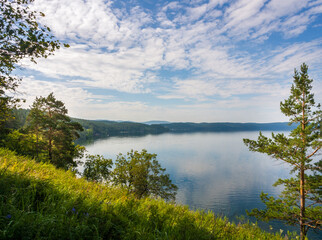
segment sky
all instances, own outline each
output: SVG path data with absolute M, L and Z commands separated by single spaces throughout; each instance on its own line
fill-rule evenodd
M 63 101 L 68 109 L 70 116 L 87 119 L 98 119 L 132 121 L 142 122 L 152 120 L 160 120 L 176 122 L 276 122 L 289 120 L 279 111 L 280 102 L 289 96 L 295 68 L 299 69 L 304 61 L 309 67 L 309 76 L 314 79 L 313 86 L 316 102 L 322 102 L 322 0 L 190 0 L 174 1 L 151 0 L 36 0 L 31 8 L 46 14 L 39 23 L 49 26 L 53 34 L 60 42 L 69 44 L 71 48 L 62 48 L 46 59 L 37 59 L 37 65 L 26 59 L 21 62 L 21 69 L 16 73 L 24 78 L 18 90 L 27 101 L 22 107 L 29 107 L 37 96 L 46 96 L 53 91 L 56 98 Z

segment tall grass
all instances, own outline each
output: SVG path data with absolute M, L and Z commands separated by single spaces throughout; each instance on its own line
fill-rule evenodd
M 147 198 L 138 200 L 121 189 L 89 182 L 75 177 L 73 173 L 60 170 L 47 163 L 39 163 L 25 157 L 21 157 L 8 150 L 0 148 L 0 239 L 177 239 L 274 239 L 285 239 L 279 234 L 274 235 L 263 231 L 253 224 L 231 224 L 225 219 L 216 217 L 212 212 L 192 211 L 186 206 L 177 205 L 173 203 L 168 203 L 160 199 Z

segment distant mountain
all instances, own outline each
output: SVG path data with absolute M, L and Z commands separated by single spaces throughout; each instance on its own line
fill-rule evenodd
M 250 131 L 289 131 L 294 129 L 294 125 L 290 127 L 287 122 L 273 123 L 231 123 L 227 122 L 211 123 L 171 123 L 167 122 L 160 124 L 153 124 L 158 121 L 151 121 L 147 124 L 134 122 L 118 122 L 103 120 L 88 120 L 72 118 L 72 120 L 80 123 L 86 131 L 80 132 L 81 140 L 88 140 L 113 136 L 138 136 L 150 134 L 173 133 L 182 133 L 205 132 L 227 132 Z
M 211 132 L 226 132 L 249 131 L 292 131 L 296 126 L 292 125 L 291 126 L 286 122 L 264 123 L 235 123 L 227 122 L 205 123 L 180 122 L 174 123 L 163 121 L 150 121 L 142 123 L 126 121 L 118 122 L 120 121 L 100 120 L 88 120 L 75 118 L 71 118 L 73 121 L 78 122 L 84 127 L 84 131 L 80 133 L 80 141 L 89 140 L 93 140 L 99 138 L 105 138 L 111 136 L 138 136 L 150 134 L 173 133 Z M 26 109 L 13 110 L 14 119 L 7 123 L 8 127 L 16 129 L 23 127 L 25 124 L 27 116 L 30 110 Z
M 287 122 L 265 123 L 232 123 L 228 122 L 206 123 L 193 123 L 189 122 L 185 123 L 179 123 L 159 124 L 169 129 L 169 132 L 183 133 L 190 132 L 226 132 L 247 131 L 288 131 L 293 130 L 296 126 L 292 125 L 290 126 Z
M 162 121 L 155 120 L 151 121 L 143 122 L 143 124 L 151 125 L 154 124 L 170 124 L 171 122 L 166 121 Z

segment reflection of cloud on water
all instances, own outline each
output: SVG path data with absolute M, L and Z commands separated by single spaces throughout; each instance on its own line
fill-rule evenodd
M 172 134 L 152 135 L 140 137 L 114 137 L 97 141 L 93 144 L 86 147 L 91 154 L 101 154 L 107 157 L 115 159 L 115 156 L 120 152 L 125 153 L 132 149 L 137 150 L 146 149 L 151 153 L 155 153 L 158 155 L 157 159 L 170 175 L 179 188 L 177 196 L 177 203 L 187 204 L 192 208 L 200 208 L 208 210 L 212 210 L 219 215 L 225 215 L 232 219 L 237 215 L 245 215 L 245 209 L 262 208 L 265 206 L 261 203 L 259 196 L 262 191 L 276 196 L 282 190 L 271 186 L 278 178 L 287 178 L 289 175 L 289 170 L 285 164 L 270 158 L 265 155 L 248 151 L 247 147 L 242 143 L 242 138 L 257 139 L 258 132 L 238 132 L 234 133 L 205 133 L 183 134 Z M 282 227 L 279 222 L 274 229 Z M 263 132 L 268 136 L 271 134 Z
M 189 145 L 175 144 L 172 148 L 177 147 L 177 154 L 173 153 L 172 149 L 172 156 L 178 155 L 183 152 L 184 157 L 180 158 L 167 159 L 167 163 L 174 172 L 174 179 L 179 187 L 177 201 L 192 206 L 210 209 L 229 215 L 244 214 L 246 208 L 250 209 L 256 207 L 261 207 L 259 200 L 259 196 L 261 191 L 276 195 L 282 190 L 271 186 L 279 177 L 284 177 L 288 176 L 288 170 L 285 165 L 281 165 L 263 154 L 249 152 L 247 148 L 243 145 L 241 135 L 245 134 L 249 138 L 256 138 L 248 135 L 253 135 L 253 133 L 248 133 L 216 134 L 201 134 L 193 136 L 195 139 Z
M 250 152 L 242 142 L 242 138 L 256 139 L 259 132 L 236 132 L 234 133 L 210 133 L 176 134 L 149 135 L 144 137 L 126 138 L 115 137 L 98 141 L 87 147 L 90 153 L 102 154 L 106 157 L 114 158 L 120 152 L 125 153 L 132 149 L 137 150 L 146 149 L 151 153 L 155 153 L 158 155 L 157 159 L 170 175 L 179 188 L 177 199 L 180 203 L 188 204 L 192 207 L 211 209 L 219 213 L 223 213 L 226 215 L 245 214 L 245 209 L 249 209 L 261 206 L 259 195 L 261 191 L 267 192 L 274 195 L 278 194 L 282 190 L 271 186 L 279 177 L 288 177 L 288 171 L 286 166 L 262 154 Z
M 189 161 L 185 161 L 185 163 L 181 165 L 180 170 L 179 168 L 177 174 L 183 174 L 187 176 L 193 177 L 194 176 L 198 178 L 203 175 L 207 173 L 212 173 L 216 171 L 216 165 L 214 164 L 210 164 L 208 165 L 204 164 L 200 164 L 200 162 L 196 160 L 199 160 L 197 159 L 189 159 Z
M 257 157 L 251 158 L 252 153 L 244 155 L 240 154 L 239 156 L 230 160 L 220 153 L 219 158 L 214 160 L 209 163 L 207 160 L 203 161 L 198 161 L 198 165 L 193 159 L 191 163 L 186 160 L 183 167 L 177 169 L 176 180 L 178 183 L 180 191 L 187 191 L 191 192 L 190 199 L 180 199 L 180 193 L 178 196 L 178 200 L 184 203 L 194 203 L 191 205 L 202 206 L 211 209 L 218 209 L 223 208 L 223 212 L 227 213 L 228 209 L 239 208 L 238 205 L 253 204 L 258 201 L 260 192 L 263 191 L 275 195 L 279 193 L 281 189 L 275 189 L 271 187 L 278 177 L 283 177 L 282 175 L 288 172 L 286 168 L 281 166 L 275 167 L 270 164 L 272 160 L 268 158 L 257 159 Z M 190 184 L 187 186 L 185 181 L 181 182 L 181 179 L 191 179 L 193 186 Z M 178 166 L 181 164 L 177 162 Z

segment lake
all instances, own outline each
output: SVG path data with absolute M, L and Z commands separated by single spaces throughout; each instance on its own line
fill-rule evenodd
M 271 186 L 278 178 L 289 178 L 289 167 L 286 165 L 263 154 L 252 152 L 243 144 L 242 138 L 257 139 L 258 132 L 230 132 L 228 133 L 200 133 L 150 135 L 138 137 L 112 137 L 105 139 L 97 140 L 93 143 L 85 146 L 90 154 L 100 154 L 107 158 L 111 158 L 115 160 L 118 153 L 126 153 L 132 149 L 140 151 L 145 148 L 149 153 L 157 153 L 157 159 L 162 167 L 166 168 L 172 180 L 179 188 L 175 202 L 187 205 L 192 209 L 200 209 L 211 210 L 219 215 L 225 215 L 231 220 L 236 220 L 236 216 L 246 215 L 245 211 L 254 208 L 264 208 L 259 196 L 262 191 L 271 195 L 276 196 L 280 193 L 281 188 Z M 275 231 L 279 231 L 280 228 L 286 230 L 286 228 L 277 222 L 269 222 Z M 259 225 L 266 230 L 269 230 L 268 224 L 260 223 Z M 271 132 L 263 132 L 263 134 L 269 136 Z

